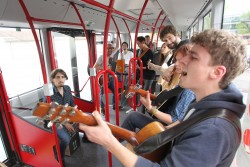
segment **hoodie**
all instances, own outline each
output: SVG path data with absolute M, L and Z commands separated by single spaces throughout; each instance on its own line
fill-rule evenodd
M 211 118 L 203 121 L 195 125 L 182 134 L 175 139 L 171 152 L 167 153 L 164 159 L 159 163 L 154 163 L 144 158 L 139 156 L 135 166 L 138 167 L 157 167 L 155 166 L 169 167 L 229 167 L 232 162 L 238 147 L 240 143 L 240 139 L 237 131 L 233 124 L 224 119 L 218 118 Z M 243 103 L 243 97 L 239 90 L 232 83 L 226 88 L 219 92 L 212 94 L 204 98 L 198 102 L 194 102 L 189 105 L 189 110 L 196 109 L 190 117 L 194 117 L 200 112 L 204 112 L 204 109 L 206 109 L 205 113 L 214 108 L 222 108 L 230 110 L 236 114 L 240 119 L 244 112 L 246 107 Z

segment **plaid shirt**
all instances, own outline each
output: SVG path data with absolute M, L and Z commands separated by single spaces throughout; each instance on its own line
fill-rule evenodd
M 72 96 L 70 87 L 66 85 L 65 84 L 63 88 L 64 90 L 64 96 L 61 95 L 58 91 L 56 87 L 53 87 L 53 91 L 54 93 L 51 97 L 51 101 L 54 102 L 56 102 L 60 104 L 61 105 L 66 105 L 64 104 L 68 103 L 68 105 L 73 107 L 74 105 L 74 103 L 73 96 Z
M 193 92 L 189 89 L 183 89 L 183 91 L 177 96 L 176 105 L 172 105 L 172 109 L 168 110 L 170 111 L 170 115 L 172 116 L 172 121 L 174 122 L 178 120 L 182 120 L 187 110 L 189 105 L 195 98 L 195 96 Z

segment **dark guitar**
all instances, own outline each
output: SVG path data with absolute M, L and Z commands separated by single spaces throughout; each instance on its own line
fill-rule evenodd
M 73 122 L 82 123 L 91 126 L 95 126 L 98 124 L 97 123 L 93 116 L 85 113 L 78 109 L 70 106 L 66 107 L 52 103 L 53 104 L 39 102 L 33 112 L 33 115 L 38 117 L 42 119 L 40 120 L 45 120 L 49 119 L 51 123 L 49 124 L 56 122 L 62 123 L 67 122 Z M 166 128 L 160 123 L 158 122 L 152 122 L 146 126 L 137 133 L 127 130 L 115 125 L 108 123 L 107 124 L 111 130 L 114 136 L 125 140 L 134 147 L 138 146 L 142 143 L 147 139 L 161 132 L 165 131 Z M 164 158 L 165 152 L 170 149 L 169 148 L 171 144 L 168 144 L 150 153 L 147 153 L 140 156 L 142 156 L 154 162 L 157 162 L 162 161 L 160 160 Z
M 177 88 L 172 89 L 168 91 L 169 90 L 164 90 L 160 92 L 157 96 L 153 94 L 150 94 L 150 98 L 152 101 L 154 103 L 152 104 L 157 106 L 157 109 L 163 112 L 168 110 L 168 105 L 175 101 L 175 97 L 184 89 L 180 87 L 175 87 Z M 131 98 L 136 94 L 134 93 L 139 93 L 140 95 L 145 97 L 147 95 L 147 91 L 140 89 L 140 85 L 131 85 L 124 93 L 126 98 Z

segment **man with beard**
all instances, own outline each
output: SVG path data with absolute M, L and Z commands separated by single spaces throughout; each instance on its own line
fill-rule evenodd
M 67 75 L 64 70 L 58 68 L 52 71 L 50 76 L 53 86 L 53 93 L 54 93 L 51 97 L 51 101 L 54 102 L 56 102 L 61 105 L 68 105 L 73 107 L 74 105 L 74 101 L 72 96 L 70 87 L 66 85 L 64 85 L 66 80 L 68 79 Z M 61 157 L 63 162 L 64 167 L 65 165 L 65 161 L 64 159 L 65 155 L 65 151 L 67 146 L 70 142 L 70 136 L 68 132 L 74 132 L 74 128 L 71 124 L 66 122 L 61 127 L 57 127 L 57 133 L 60 143 L 59 141 Z
M 179 48 L 182 44 L 182 43 L 186 43 L 186 40 L 181 41 L 180 36 L 179 38 L 178 33 L 174 26 L 170 25 L 169 25 L 167 26 L 166 26 L 161 30 L 160 35 L 160 39 L 167 44 L 168 48 L 172 49 L 173 51 L 173 52 Z M 169 66 L 174 63 L 173 60 L 173 56 L 172 56 L 167 63 L 168 67 Z M 172 55 L 174 55 L 173 53 Z

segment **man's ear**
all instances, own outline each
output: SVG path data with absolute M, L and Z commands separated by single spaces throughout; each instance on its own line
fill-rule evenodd
M 226 71 L 226 67 L 224 66 L 215 66 L 213 70 L 211 71 L 210 76 L 212 79 L 221 78 L 225 75 Z

